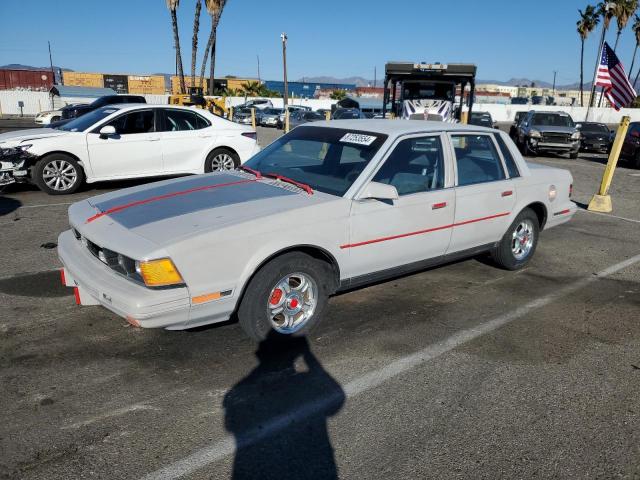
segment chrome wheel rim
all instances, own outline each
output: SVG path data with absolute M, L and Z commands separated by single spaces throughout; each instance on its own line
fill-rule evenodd
M 532 249 L 535 235 L 532 220 L 527 219 L 520 222 L 514 230 L 512 236 L 512 252 L 516 260 L 521 260 L 527 257 L 530 253 Z
M 75 166 L 71 163 L 65 160 L 53 160 L 46 164 L 43 169 L 43 180 L 48 187 L 56 191 L 63 191 L 68 190 L 74 186 L 78 177 L 78 173 Z
M 283 277 L 271 290 L 267 299 L 267 315 L 273 329 L 282 334 L 291 334 L 303 328 L 314 313 L 317 306 L 317 294 L 318 290 L 316 282 L 309 276 L 303 273 L 297 272 Z
M 225 153 L 221 153 L 211 158 L 211 170 L 213 171 L 230 170 L 234 170 L 235 166 L 233 158 L 229 154 Z

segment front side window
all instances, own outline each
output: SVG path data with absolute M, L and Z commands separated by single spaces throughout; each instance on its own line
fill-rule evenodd
M 458 177 L 458 186 L 470 185 L 501 180 L 505 179 L 505 173 L 500 158 L 493 142 L 489 135 L 450 135 L 455 152 Z
M 403 139 L 394 149 L 374 177 L 373 181 L 392 185 L 397 189 L 399 196 L 444 188 L 444 161 L 441 140 L 436 136 Z
M 209 125 L 206 120 L 196 113 L 177 109 L 167 109 L 165 112 L 165 120 L 164 131 L 174 132 L 175 131 L 180 131 L 197 130 Z
M 296 128 L 286 135 L 278 139 L 250 159 L 245 165 L 264 174 L 278 174 L 308 185 L 313 189 L 336 196 L 344 195 L 380 148 L 387 138 L 384 134 L 335 128 L 303 126 Z
M 153 110 L 139 110 L 124 114 L 107 124 L 115 127 L 116 133 L 122 135 L 148 133 L 155 131 L 154 124 L 154 114 Z

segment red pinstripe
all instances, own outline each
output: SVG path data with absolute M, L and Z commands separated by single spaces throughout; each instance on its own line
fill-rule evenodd
M 340 249 L 352 248 L 396 239 L 433 232 L 446 229 L 478 222 L 493 219 L 510 215 L 510 212 L 502 213 L 484 217 L 432 228 L 401 234 L 369 240 L 351 244 L 340 245 Z

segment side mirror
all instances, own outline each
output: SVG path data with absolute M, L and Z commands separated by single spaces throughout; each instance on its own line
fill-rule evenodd
M 117 134 L 115 127 L 111 125 L 107 125 L 107 126 L 102 127 L 99 132 L 101 138 L 106 138 Z
M 394 200 L 398 199 L 398 193 L 396 188 L 392 185 L 371 181 L 365 188 L 364 191 L 360 194 L 359 199 L 366 199 L 389 200 Z

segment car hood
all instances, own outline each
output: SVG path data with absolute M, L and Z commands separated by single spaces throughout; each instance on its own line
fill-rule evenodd
M 89 199 L 93 216 L 83 220 L 83 228 L 88 234 L 94 225 L 97 231 L 109 224 L 118 224 L 116 228 L 124 228 L 160 246 L 167 246 L 179 240 L 207 231 L 217 230 L 253 220 L 262 220 L 274 214 L 285 214 L 291 210 L 342 199 L 337 197 L 319 192 L 309 194 L 293 185 L 270 179 L 256 179 L 253 175 L 235 172 L 201 175 L 166 181 L 114 192 Z
M 36 129 L 31 129 L 8 132 L 0 134 L 0 148 L 5 147 L 13 147 L 23 142 L 58 136 L 67 135 L 69 132 L 48 128 L 34 128 Z
M 597 139 L 608 140 L 610 136 L 609 132 L 589 132 L 581 131 L 581 135 L 583 139 Z
M 549 133 L 560 133 L 573 134 L 578 130 L 574 127 L 552 126 L 544 126 L 532 125 L 531 129 L 532 128 L 542 133 L 548 132 Z

